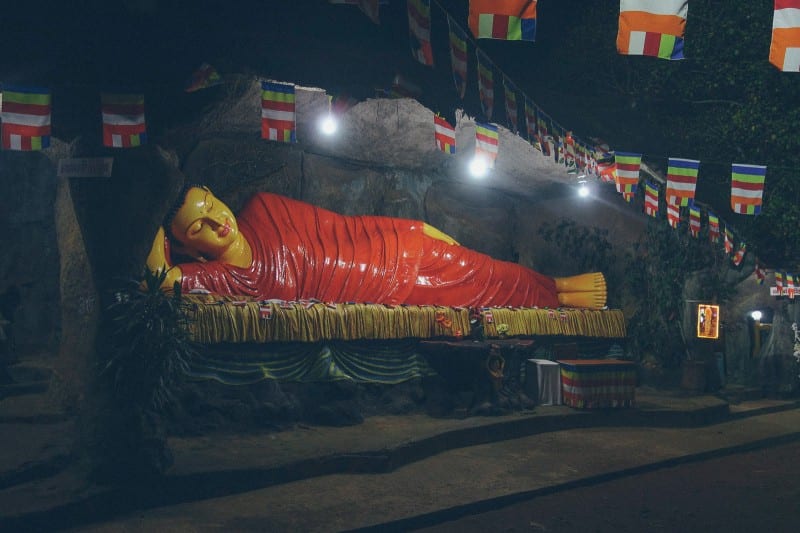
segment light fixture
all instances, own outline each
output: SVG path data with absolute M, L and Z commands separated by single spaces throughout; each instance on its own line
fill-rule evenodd
M 337 131 L 338 127 L 338 122 L 332 113 L 328 113 L 320 120 L 319 127 L 321 132 L 326 135 L 333 135 Z
M 755 310 L 750 313 L 751 318 L 755 321 L 757 322 L 761 320 L 762 316 L 763 316 L 761 311 L 759 310 Z
M 484 177 L 488 174 L 490 166 L 489 162 L 485 156 L 476 156 L 469 162 L 469 170 L 471 175 L 476 178 L 480 178 Z

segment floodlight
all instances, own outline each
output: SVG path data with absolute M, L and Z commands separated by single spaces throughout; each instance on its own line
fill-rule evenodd
M 469 168 L 470 172 L 472 176 L 476 178 L 480 178 L 485 177 L 488 173 L 490 167 L 489 162 L 486 157 L 482 156 L 476 156 L 470 161 Z

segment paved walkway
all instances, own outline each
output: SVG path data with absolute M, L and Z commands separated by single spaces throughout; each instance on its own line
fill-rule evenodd
M 4 453 L 0 454 L 0 529 L 33 530 L 74 527 L 82 531 L 270 530 L 275 531 L 334 531 L 359 528 L 406 530 L 424 526 L 486 506 L 609 477 L 800 438 L 800 410 L 794 401 L 759 400 L 730 405 L 720 398 L 638 390 L 636 409 L 592 411 L 556 406 L 500 417 L 453 419 L 437 419 L 422 415 L 369 417 L 362 425 L 340 428 L 303 426 L 279 433 L 211 436 L 170 439 L 176 462 L 159 487 L 99 487 L 88 485 L 68 452 L 72 421 L 54 417 L 36 422 L 13 416 L 8 405 L 0 409 Z

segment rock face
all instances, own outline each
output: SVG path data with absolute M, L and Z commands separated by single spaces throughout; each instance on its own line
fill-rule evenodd
M 92 355 L 97 320 L 120 279 L 138 277 L 159 223 L 184 182 L 206 184 L 236 211 L 254 191 L 277 192 L 345 214 L 375 214 L 426 220 L 469 247 L 501 259 L 518 261 L 549 275 L 578 274 L 576 262 L 539 238 L 535 230 L 543 223 L 566 218 L 586 226 L 607 229 L 612 243 L 621 250 L 640 237 L 646 221 L 638 211 L 625 206 L 610 186 L 595 183 L 595 199 L 579 199 L 575 193 L 574 178 L 516 134 L 500 127 L 499 155 L 491 175 L 479 181 L 469 176 L 466 168 L 474 150 L 475 120 L 456 112 L 457 154 L 447 156 L 436 149 L 433 136 L 433 112 L 412 99 L 370 99 L 352 107 L 341 116 L 340 132 L 327 138 L 318 131 L 317 120 L 328 111 L 328 97 L 323 89 L 297 87 L 297 143 L 289 145 L 260 139 L 260 86 L 257 79 L 243 77 L 207 90 L 204 100 L 209 105 L 181 122 L 153 126 L 148 145 L 133 149 L 104 149 L 96 135 L 69 139 L 54 139 L 53 147 L 42 153 L 0 152 L 1 191 L 5 254 L 0 259 L 0 295 L 19 290 L 20 303 L 9 311 L 18 354 L 45 352 L 55 354 L 68 382 L 79 384 Z M 62 157 L 114 157 L 112 178 L 57 178 L 56 163 Z

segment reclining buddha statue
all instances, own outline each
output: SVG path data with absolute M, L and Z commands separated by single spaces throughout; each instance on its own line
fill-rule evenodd
M 198 288 L 216 294 L 293 301 L 315 299 L 324 302 L 378 303 L 392 305 L 435 305 L 457 307 L 574 307 L 600 309 L 606 304 L 606 284 L 601 272 L 553 279 L 516 263 L 498 260 L 460 245 L 451 237 L 421 221 L 380 216 L 347 216 L 276 194 L 256 193 L 237 216 L 205 186 L 191 185 L 185 187 L 159 230 L 147 260 L 147 267 L 153 271 L 168 269 L 163 287 L 169 291 L 177 281 L 184 293 Z M 179 255 L 187 260 L 178 262 L 172 259 Z

